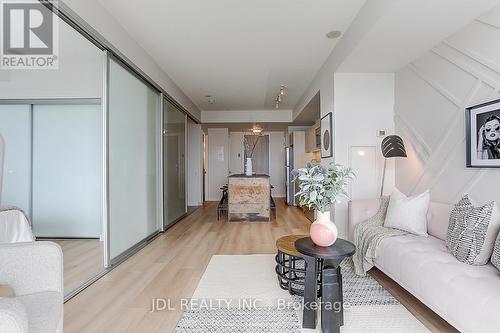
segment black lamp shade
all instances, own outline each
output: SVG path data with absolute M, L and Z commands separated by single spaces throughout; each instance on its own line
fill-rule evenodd
M 392 135 L 385 137 L 384 140 L 383 139 L 381 146 L 382 153 L 385 158 L 398 157 L 407 157 L 407 155 L 405 149 L 404 143 L 401 137 L 396 135 Z

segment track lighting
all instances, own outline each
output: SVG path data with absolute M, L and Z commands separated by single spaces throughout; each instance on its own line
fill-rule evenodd
M 283 96 L 284 98 L 286 86 L 281 84 L 279 92 L 276 98 L 276 103 L 275 105 L 276 109 L 279 109 L 279 106 L 282 101 L 283 101 Z

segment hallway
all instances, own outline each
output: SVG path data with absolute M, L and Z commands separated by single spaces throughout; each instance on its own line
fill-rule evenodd
M 64 306 L 65 332 L 172 332 L 182 313 L 178 310 L 167 310 L 150 313 L 153 298 L 170 300 L 172 307 L 179 308 L 179 300 L 191 297 L 212 256 L 218 254 L 234 255 L 249 254 L 275 254 L 275 241 L 282 236 L 292 234 L 307 234 L 310 223 L 299 208 L 286 206 L 282 198 L 276 200 L 278 219 L 273 217 L 270 223 L 253 222 L 247 223 L 234 222 L 228 223 L 226 217 L 217 222 L 216 209 L 216 202 L 208 202 L 159 236 L 150 244 L 68 302 Z M 371 273 L 373 277 L 433 332 L 457 332 L 452 327 L 401 287 L 375 268 Z
M 209 202 L 156 238 L 153 242 L 64 305 L 65 332 L 123 332 L 127 331 L 142 332 L 171 332 L 181 315 L 180 311 L 166 311 L 150 313 L 152 298 L 177 300 L 191 297 L 212 255 L 217 254 L 268 254 L 275 253 L 275 240 L 284 235 L 307 233 L 310 223 L 298 208 L 286 206 L 282 199 L 276 199 L 278 219 L 273 218 L 270 223 L 228 223 L 225 217 L 217 222 L 216 211 L 216 202 Z

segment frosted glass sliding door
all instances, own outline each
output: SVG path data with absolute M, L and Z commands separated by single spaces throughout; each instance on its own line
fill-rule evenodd
M 159 230 L 158 191 L 159 182 L 158 171 L 158 137 L 159 133 L 158 122 L 160 111 L 160 94 L 147 85 L 111 58 L 109 64 L 108 109 L 108 175 L 110 258 L 112 260 L 149 236 Z
M 164 99 L 163 161 L 164 171 L 164 224 L 167 226 L 186 214 L 186 192 L 185 153 L 186 146 L 185 142 L 186 134 L 186 115 L 182 112 L 174 105 L 166 99 Z
M 4 162 L 2 186 L 1 198 L 0 205 L 13 205 L 23 209 L 29 216 L 31 213 L 31 143 L 32 139 L 31 126 L 31 105 L 27 104 L 25 105 L 0 105 L 0 134 L 4 137 L 5 147 Z
M 33 174 L 32 217 L 34 234 L 38 237 L 63 238 L 102 238 L 101 213 L 101 173 L 102 168 L 101 155 L 101 104 L 76 104 L 74 105 L 33 105 Z

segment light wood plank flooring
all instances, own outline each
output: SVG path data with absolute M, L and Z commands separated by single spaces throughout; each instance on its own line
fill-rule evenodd
M 282 200 L 276 199 L 278 218 L 268 223 L 229 223 L 224 218 L 217 222 L 216 211 L 216 202 L 209 202 L 178 223 L 157 238 L 149 245 L 64 305 L 64 332 L 171 332 L 175 326 L 181 315 L 180 311 L 164 311 L 151 313 L 151 299 L 156 298 L 163 298 L 175 300 L 191 297 L 212 255 L 217 254 L 275 254 L 275 240 L 282 236 L 292 234 L 307 233 L 310 223 L 298 208 L 286 206 Z M 402 289 L 394 283 L 387 288 L 428 327 L 435 332 L 444 332 L 451 329 L 449 325 L 414 299 L 409 298 Z M 374 276 L 389 286 L 382 274 Z
M 53 240 L 62 247 L 63 254 L 64 276 L 64 292 L 67 293 L 77 288 L 91 277 L 104 270 L 103 259 L 103 242 L 96 239 L 70 239 L 66 240 Z

